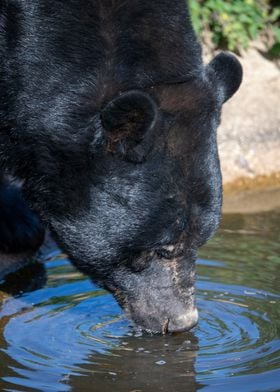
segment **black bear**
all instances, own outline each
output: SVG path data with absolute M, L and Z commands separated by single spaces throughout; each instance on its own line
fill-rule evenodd
M 221 178 L 216 139 L 222 104 L 233 95 L 241 83 L 242 71 L 239 63 L 231 54 L 221 53 L 205 66 L 202 62 L 200 46 L 194 34 L 185 0 L 66 0 L 0 0 L 0 160 L 1 166 L 0 203 L 0 251 L 12 252 L 39 247 L 43 237 L 43 226 L 48 228 L 76 267 L 112 293 L 129 316 L 144 329 L 159 332 L 187 330 L 198 322 L 194 298 L 195 262 L 197 249 L 212 235 L 219 223 L 222 198 Z M 10 183 L 11 176 L 22 182 L 21 190 Z

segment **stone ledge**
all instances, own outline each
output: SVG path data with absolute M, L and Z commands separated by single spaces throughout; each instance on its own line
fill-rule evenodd
M 240 178 L 256 179 L 261 176 L 270 176 L 280 172 L 280 71 L 279 64 L 267 60 L 261 53 L 262 45 L 257 43 L 240 58 L 244 72 L 243 82 L 240 89 L 231 100 L 224 105 L 221 125 L 218 131 L 218 140 L 223 179 L 225 187 L 229 184 L 240 182 Z M 276 176 L 276 185 L 280 185 L 280 178 Z

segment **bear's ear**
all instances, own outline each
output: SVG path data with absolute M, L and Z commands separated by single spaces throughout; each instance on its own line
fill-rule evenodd
M 145 147 L 146 143 L 141 147 L 141 143 L 153 129 L 157 121 L 158 113 L 157 105 L 149 95 L 143 92 L 136 90 L 132 90 L 121 94 L 108 103 L 102 111 L 101 116 L 102 125 L 106 132 L 107 148 L 110 152 L 120 155 L 130 161 L 141 162 L 144 158 L 147 152 Z
M 227 52 L 222 52 L 215 57 L 206 67 L 206 71 L 210 77 L 214 77 L 214 79 L 218 89 L 219 98 L 222 103 L 226 102 L 238 89 L 241 83 L 243 73 L 241 64 L 235 56 Z

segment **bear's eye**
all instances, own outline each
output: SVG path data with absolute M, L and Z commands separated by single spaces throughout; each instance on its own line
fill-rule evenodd
M 163 246 L 155 251 L 158 257 L 164 259 L 168 259 L 168 260 L 176 258 L 182 256 L 184 247 L 183 248 L 183 243 L 180 243 L 176 244 L 168 244 L 170 245 Z

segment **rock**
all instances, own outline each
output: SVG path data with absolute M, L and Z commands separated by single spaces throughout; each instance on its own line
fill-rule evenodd
M 241 87 L 231 100 L 224 105 L 222 116 L 222 123 L 218 132 L 218 139 L 224 186 L 226 192 L 233 189 L 235 185 L 239 184 L 239 189 L 249 184 L 253 186 L 256 179 L 261 176 L 265 178 L 272 177 L 273 185 L 280 185 L 280 176 L 276 174 L 280 172 L 280 71 L 279 64 L 268 60 L 260 53 L 263 49 L 261 43 L 257 43 L 239 58 L 243 66 L 244 76 Z

